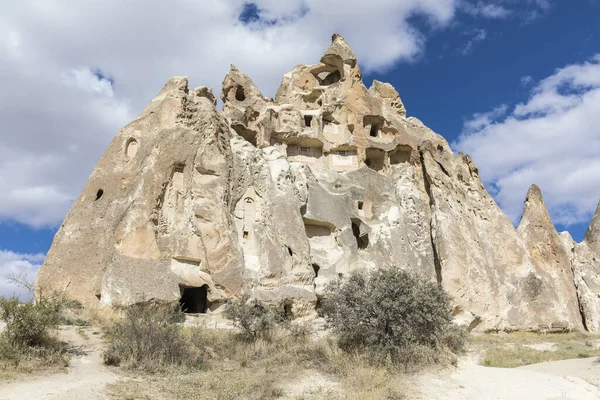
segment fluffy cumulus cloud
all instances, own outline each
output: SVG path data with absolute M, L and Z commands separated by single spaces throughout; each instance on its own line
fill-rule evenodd
M 45 256 L 42 254 L 22 254 L 0 249 L 0 295 L 9 296 L 15 295 L 24 300 L 31 298 L 31 293 L 26 287 L 20 284 L 17 284 L 11 279 L 15 278 L 23 283 L 27 285 L 33 282 L 41 264 Z
M 212 86 L 218 95 L 221 82 L 231 63 L 250 75 L 266 95 L 273 95 L 282 75 L 300 62 L 316 62 L 333 32 L 341 33 L 352 44 L 365 71 L 373 71 L 387 67 L 401 60 L 411 60 L 422 53 L 427 34 L 451 25 L 464 0 L 384 0 L 372 1 L 350 0 L 343 2 L 331 0 L 256 0 L 252 2 L 241 0 L 106 1 L 96 2 L 45 0 L 6 1 L 0 15 L 0 79 L 3 83 L 0 99 L 0 118 L 3 124 L 0 136 L 0 221 L 13 220 L 35 227 L 58 224 L 82 188 L 91 170 L 118 129 L 132 119 L 158 91 L 171 75 L 190 75 L 190 84 Z M 472 13 L 482 18 L 501 18 L 506 11 L 497 2 L 473 1 Z
M 533 85 L 528 100 L 511 108 L 501 106 L 487 113 L 475 114 L 472 119 L 465 123 L 464 132 L 453 146 L 460 151 L 470 154 L 478 165 L 483 180 L 492 191 L 499 203 L 515 222 L 519 219 L 524 198 L 529 186 L 534 183 L 541 187 L 547 205 L 555 223 L 566 225 L 588 222 L 598 203 L 598 192 L 597 183 L 600 179 L 600 54 L 590 60 L 561 68 L 552 75 Z

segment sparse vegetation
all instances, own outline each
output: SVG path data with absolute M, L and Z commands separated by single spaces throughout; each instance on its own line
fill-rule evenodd
M 600 336 L 579 332 L 552 334 L 542 334 L 530 332 L 516 332 L 502 335 L 492 334 L 486 334 L 473 337 L 472 342 L 475 350 L 482 352 L 481 364 L 489 367 L 512 368 L 537 363 L 577 358 L 595 357 L 600 356 Z M 544 350 L 535 347 L 544 344 L 553 348 Z
M 135 369 L 150 372 L 162 371 L 174 367 L 184 367 L 194 369 L 200 368 L 202 364 L 202 355 L 200 349 L 196 346 L 191 345 L 193 338 L 186 337 L 182 326 L 175 323 L 181 320 L 182 314 L 178 309 L 171 306 L 151 303 L 131 306 L 124 310 L 124 317 L 119 319 L 105 330 L 108 346 L 103 355 L 106 365 L 112 365 L 121 366 L 127 369 Z
M 286 316 L 271 307 L 263 304 L 256 300 L 251 300 L 245 295 L 239 299 L 230 301 L 227 305 L 224 314 L 227 319 L 231 320 L 236 327 L 240 329 L 243 335 L 252 340 L 263 339 L 269 339 L 275 329 L 283 324 Z
M 324 312 L 336 335 L 318 339 L 312 338 L 310 328 L 293 323 L 280 311 L 245 297 L 228 304 L 224 315 L 232 321 L 239 331 L 224 331 L 190 328 L 170 328 L 166 330 L 179 342 L 184 336 L 196 352 L 204 355 L 201 369 L 158 379 L 151 389 L 133 380 L 121 381 L 111 387 L 114 398 L 142 398 L 155 397 L 193 399 L 200 393 L 207 399 L 274 399 L 285 395 L 283 389 L 308 373 L 319 377 L 326 384 L 315 388 L 309 398 L 401 399 L 406 391 L 404 371 L 428 364 L 447 364 L 455 360 L 451 351 L 463 351 L 466 345 L 466 333 L 451 323 L 449 296 L 435 284 L 421 281 L 404 271 L 386 269 L 367 275 L 354 274 L 346 281 L 340 281 L 331 285 L 324 306 Z M 129 338 L 125 353 L 130 357 L 139 352 L 130 342 L 144 336 L 130 328 L 125 336 Z M 132 315 L 127 315 L 123 322 L 130 326 Z M 109 333 L 109 337 L 115 338 L 120 335 Z M 141 315 L 140 311 L 134 311 L 134 315 Z M 296 398 L 304 398 L 303 392 Z
M 57 339 L 57 333 L 63 311 L 69 304 L 65 296 L 60 293 L 35 293 L 33 285 L 19 278 L 10 278 L 14 282 L 26 288 L 35 296 L 33 300 L 24 303 L 17 296 L 8 297 L 0 296 L 0 320 L 5 324 L 4 329 L 0 335 L 0 368 L 3 372 L 2 377 L 7 378 L 18 372 L 30 372 L 43 368 L 63 368 L 68 366 L 69 360 L 65 345 Z
M 248 340 L 234 331 L 206 329 L 186 328 L 186 334 L 196 337 L 198 345 L 204 345 L 206 350 L 203 369 L 186 374 L 175 374 L 162 377 L 156 376 L 151 386 L 131 379 L 121 381 L 111 386 L 111 394 L 116 399 L 126 398 L 133 399 L 160 398 L 195 399 L 200 395 L 206 399 L 276 399 L 285 396 L 301 399 L 362 399 L 366 400 L 401 399 L 406 391 L 407 378 L 396 369 L 385 366 L 374 366 L 363 356 L 341 351 L 334 340 L 328 338 L 299 341 L 284 330 L 274 330 L 269 339 Z M 306 386 L 306 389 L 296 389 L 298 393 L 290 392 L 290 386 Z M 319 385 L 313 385 L 315 377 L 319 378 Z
M 411 367 L 421 364 L 438 363 L 448 361 L 453 358 L 450 352 L 459 352 L 465 350 L 467 334 L 461 329 L 452 324 L 450 296 L 436 283 L 421 280 L 408 272 L 395 268 L 386 268 L 373 271 L 369 274 L 356 272 L 344 280 L 340 279 L 331 283 L 327 289 L 326 298 L 323 303 L 323 312 L 329 325 L 338 336 L 340 346 L 347 351 L 366 351 L 373 360 L 380 362 L 390 362 Z

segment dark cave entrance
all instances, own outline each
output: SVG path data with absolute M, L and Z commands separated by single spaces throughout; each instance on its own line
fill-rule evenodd
M 360 228 L 360 224 L 362 224 L 363 223 L 359 220 L 354 220 L 353 218 L 352 223 L 352 232 L 356 239 L 358 249 L 365 249 L 368 247 L 369 243 L 369 238 L 368 233 Z
M 190 313 L 194 314 L 201 313 L 206 313 L 208 305 L 207 295 L 208 293 L 208 285 L 204 285 L 201 287 L 188 287 L 180 286 L 181 293 L 181 297 L 179 301 L 180 306 L 181 310 L 185 313 Z

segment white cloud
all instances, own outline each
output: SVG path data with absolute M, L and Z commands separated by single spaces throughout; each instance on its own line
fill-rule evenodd
M 471 120 L 465 122 L 463 134 L 453 146 L 458 150 L 470 154 L 478 165 L 483 180 L 495 195 L 496 199 L 509 216 L 516 222 L 520 216 L 525 193 L 531 184 L 538 184 L 543 191 L 545 201 L 555 222 L 567 225 L 588 222 L 600 197 L 600 112 L 600 54 L 587 62 L 570 65 L 560 69 L 533 87 L 528 101 L 517 105 L 510 113 L 495 112 L 475 114 Z
M 533 77 L 528 75 L 521 77 L 521 84 L 524 86 L 528 86 L 533 83 Z
M 501 105 L 488 112 L 480 113 L 475 113 L 469 120 L 465 121 L 464 126 L 464 130 L 469 133 L 473 133 L 478 131 L 492 124 L 496 120 L 501 117 L 505 115 L 508 109 L 508 105 Z
M 27 283 L 33 283 L 38 271 L 45 256 L 42 254 L 22 254 L 0 249 L 0 296 L 4 296 L 8 297 L 14 294 L 23 300 L 29 299 L 32 295 L 28 290 L 21 286 L 9 281 L 6 277 L 13 277 L 24 278 Z
M 317 62 L 334 31 L 342 34 L 352 45 L 364 69 L 370 71 L 388 67 L 399 60 L 411 60 L 423 52 L 426 32 L 418 31 L 409 21 L 416 15 L 424 17 L 432 29 L 444 28 L 454 20 L 459 0 L 389 0 L 369 1 L 349 0 L 342 3 L 332 0 L 255 0 L 260 19 L 245 25 L 238 19 L 246 4 L 245 0 L 116 1 L 86 2 L 71 0 L 28 0 L 16 1 L 0 0 L 4 6 L 0 15 L 0 78 L 4 95 L 0 96 L 0 192 L 0 220 L 14 220 L 34 226 L 57 225 L 81 190 L 89 174 L 119 128 L 131 120 L 158 91 L 171 75 L 189 75 L 191 86 L 207 85 L 219 95 L 221 82 L 231 63 L 250 76 L 266 95 L 273 95 L 283 74 L 302 62 Z M 493 7 L 480 14 L 491 18 L 496 12 Z
M 492 19 L 501 19 L 509 17 L 512 13 L 509 9 L 504 6 L 500 4 L 487 3 L 482 1 L 475 3 L 471 3 L 464 1 L 461 5 L 462 10 L 471 15 L 475 16 L 479 16 L 486 17 Z
M 484 41 L 487 37 L 487 31 L 484 29 L 476 29 L 466 34 L 471 35 L 471 37 L 461 50 L 460 49 L 461 54 L 466 55 L 470 53 L 478 42 Z

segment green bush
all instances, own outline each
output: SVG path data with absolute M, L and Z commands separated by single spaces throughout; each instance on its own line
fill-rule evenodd
M 274 329 L 286 322 L 286 316 L 281 312 L 279 312 L 268 306 L 263 304 L 256 300 L 249 300 L 249 296 L 245 295 L 239 299 L 230 301 L 226 306 L 224 316 L 233 322 L 234 326 L 240 329 L 245 337 L 249 339 L 255 340 L 259 338 L 265 339 L 269 339 Z
M 419 359 L 436 359 L 423 349 L 443 350 L 448 347 L 453 351 L 460 351 L 465 347 L 466 334 L 452 323 L 450 296 L 437 284 L 420 279 L 408 272 L 395 268 L 384 268 L 373 271 L 369 274 L 357 272 L 352 274 L 346 279 L 334 281 L 326 289 L 326 294 L 323 304 L 323 312 L 329 327 L 338 335 L 340 347 L 346 350 L 366 350 L 378 360 L 390 360 L 400 364 Z
M 149 372 L 154 372 L 174 367 L 200 368 L 202 364 L 202 355 L 197 348 L 191 345 L 190 341 L 185 336 L 182 325 L 176 323 L 181 320 L 182 314 L 177 307 L 158 304 L 141 304 L 125 308 L 123 317 L 107 328 L 106 335 L 108 346 L 103 354 L 104 362 L 108 365 L 119 365 L 126 368 L 143 370 Z
M 0 334 L 0 368 L 8 372 L 30 372 L 39 368 L 57 366 L 62 368 L 68 366 L 69 358 L 66 352 L 66 345 L 58 340 L 57 335 L 62 313 L 67 304 L 66 297 L 60 293 L 55 292 L 48 294 L 39 292 L 34 300 L 27 302 L 22 302 L 15 296 L 9 298 L 0 296 L 0 319 L 5 325 L 3 330 Z M 33 285 L 16 278 L 9 278 L 14 282 L 26 288 L 34 295 Z
M 10 298 L 0 298 L 0 318 L 6 325 L 3 334 L 8 340 L 11 345 L 18 348 L 37 347 L 43 346 L 52 341 L 61 320 L 61 314 L 63 307 L 63 301 L 52 298 L 42 298 L 37 302 L 22 303 L 17 297 Z

